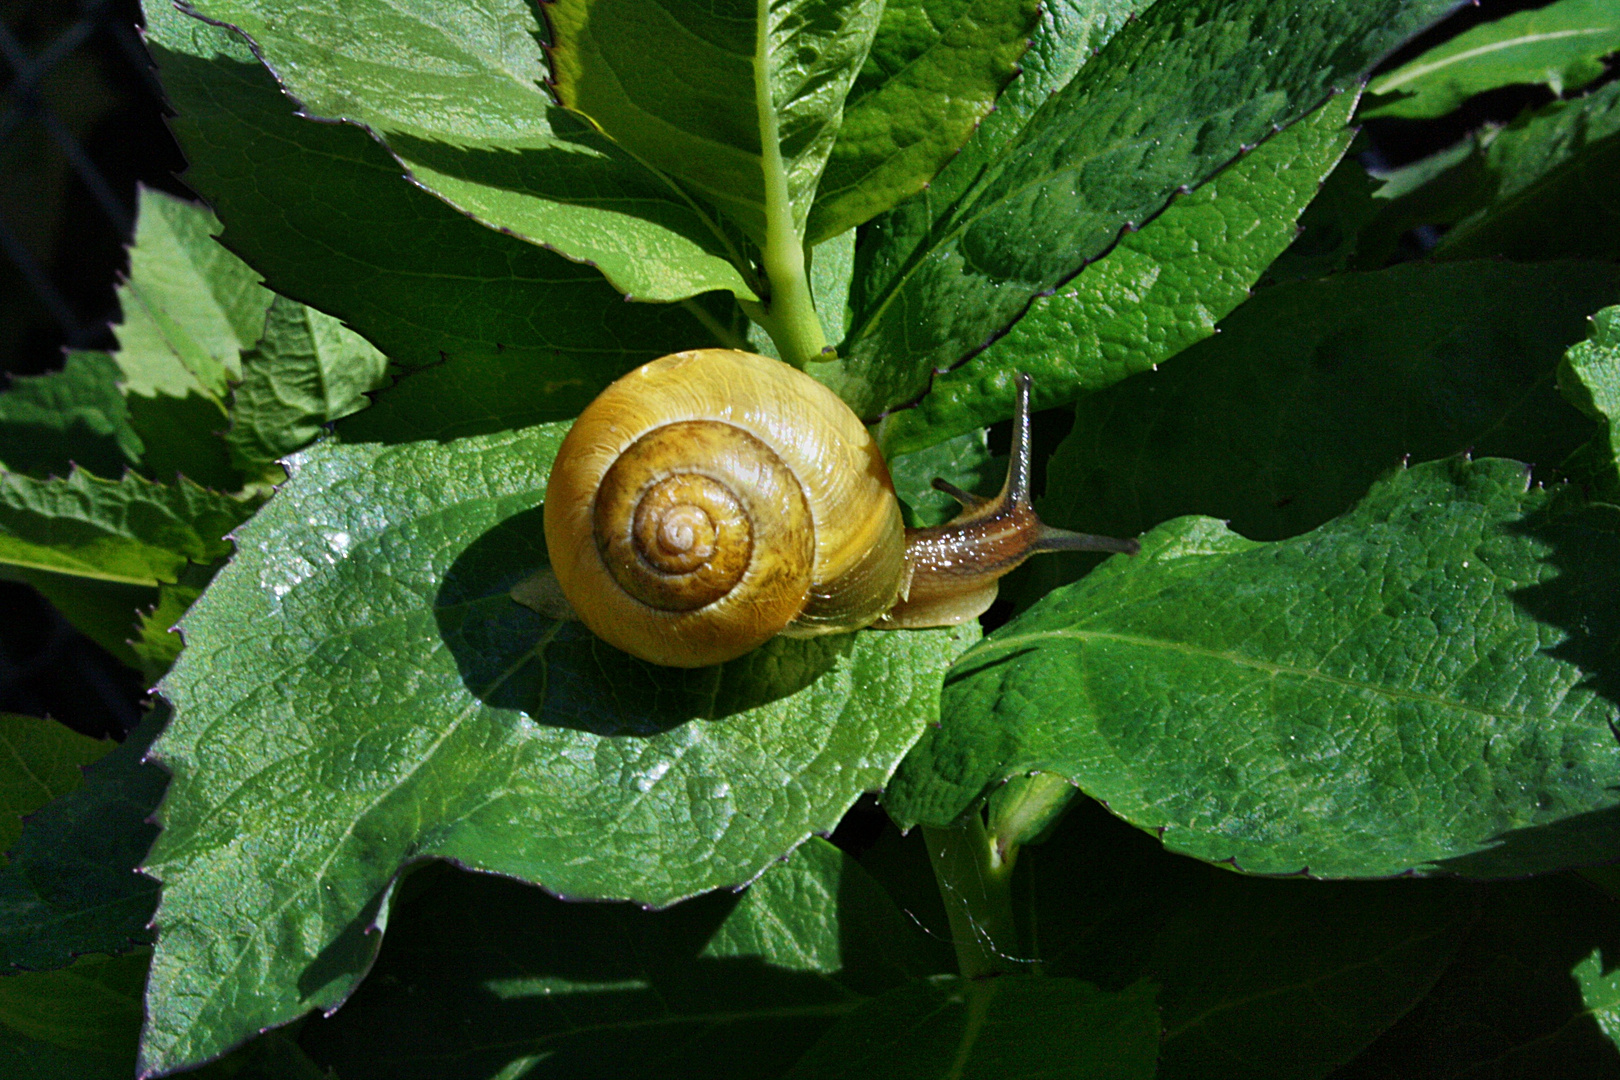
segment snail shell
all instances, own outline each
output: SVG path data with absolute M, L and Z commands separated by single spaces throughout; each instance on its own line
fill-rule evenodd
M 571 607 L 595 634 L 619 648 L 661 665 L 702 667 L 738 657 L 779 633 L 805 635 L 846 631 L 870 625 L 891 609 L 908 581 L 904 525 L 886 465 L 860 419 L 832 392 L 794 367 L 735 349 L 703 349 L 663 356 L 615 382 L 582 413 L 561 445 L 548 485 L 543 524 L 553 572 Z

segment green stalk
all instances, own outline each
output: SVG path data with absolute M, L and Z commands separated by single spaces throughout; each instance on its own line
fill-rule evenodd
M 1011 899 L 1012 860 L 1001 858 L 985 828 L 981 813 L 976 809 L 948 828 L 923 827 L 925 842 L 947 912 L 961 976 L 970 979 L 1002 974 L 1030 973 L 1035 969 L 1032 961 L 1022 959 Z
M 745 312 L 769 333 L 782 359 L 801 369 L 822 356 L 826 343 L 820 320 L 817 315 L 805 265 L 804 251 L 789 221 L 782 225 L 788 235 L 778 238 L 778 223 L 774 214 L 762 260 L 770 295 L 761 303 L 739 301 Z
M 768 50 L 770 6 L 765 0 L 756 0 L 757 40 L 754 68 L 757 111 L 761 140 L 765 203 L 765 238 L 761 259 L 769 293 L 760 303 L 739 301 L 744 311 L 770 334 L 782 360 L 802 369 L 823 353 L 826 343 L 808 279 L 802 229 L 795 223 L 769 74 Z

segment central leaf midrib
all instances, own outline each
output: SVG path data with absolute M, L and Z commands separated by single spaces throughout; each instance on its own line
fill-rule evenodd
M 1420 67 L 1414 68 L 1403 77 L 1386 83 L 1375 92 L 1381 94 L 1390 92 L 1416 79 L 1460 62 L 1490 53 L 1563 38 L 1604 34 L 1614 32 L 1612 27 L 1589 27 L 1530 34 L 1484 45 L 1442 58 Z
M 1150 136 L 1110 144 L 1087 156 L 1073 158 L 1064 164 L 998 196 L 993 200 L 974 200 L 971 208 L 935 242 L 928 245 L 884 291 L 881 300 L 848 336 L 852 341 L 877 322 L 911 278 L 941 250 L 958 241 L 963 233 L 983 217 L 1028 190 L 1048 184 L 1064 174 L 1135 145 L 1152 141 Z M 1006 165 L 1015 159 L 1037 117 L 1046 110 L 1042 107 L 1032 114 L 1028 123 L 999 153 L 968 191 L 983 190 L 1004 172 Z M 1192 191 L 1202 187 L 1245 155 L 1238 155 L 1230 160 L 1217 164 L 1201 177 L 1181 184 L 1167 192 L 1158 208 L 1142 215 L 1142 221 L 1133 222 L 1139 229 L 1164 211 L 1183 190 Z M 1055 287 L 1059 287 L 1111 251 L 1124 235 L 1122 231 L 1096 253 L 1083 258 L 1079 267 L 1060 277 Z M 1273 127 L 1253 143 L 1255 147 L 1265 143 L 1326 104 L 1325 98 L 1285 123 Z M 1196 129 L 1211 117 L 1199 117 L 1188 126 Z M 1073 79 L 1080 79 L 1086 71 L 1083 67 Z
M 1217 660 L 1269 674 L 1295 677 L 1307 682 L 1318 681 L 1398 701 L 1405 701 L 1466 712 L 1492 719 L 1531 724 L 1553 719 L 1555 715 L 1531 715 L 1487 708 L 1430 694 L 1347 678 L 1314 669 L 1298 667 L 1189 643 L 1107 631 L 1069 630 L 1052 630 L 1035 632 L 999 640 L 995 647 L 984 649 L 989 653 L 1047 640 L 1108 641 Z M 963 661 L 978 659 L 970 654 Z M 1559 700 L 1567 700 L 1568 690 Z

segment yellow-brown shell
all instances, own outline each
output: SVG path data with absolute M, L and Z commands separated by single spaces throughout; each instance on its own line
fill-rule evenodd
M 553 571 L 569 604 L 594 633 L 619 648 L 657 664 L 702 667 L 739 656 L 779 633 L 814 634 L 855 629 L 872 623 L 894 604 L 906 572 L 904 528 L 887 469 L 865 427 L 839 398 L 806 374 L 778 361 L 734 350 L 710 349 L 678 353 L 650 362 L 611 385 L 581 414 L 561 446 L 548 485 L 543 524 Z

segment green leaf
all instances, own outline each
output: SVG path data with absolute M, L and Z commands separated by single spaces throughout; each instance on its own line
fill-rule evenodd
M 1558 96 L 1579 89 L 1604 74 L 1603 57 L 1620 49 L 1620 14 L 1609 0 L 1560 0 L 1544 7 L 1516 13 L 1465 31 L 1368 84 L 1369 95 L 1400 95 L 1388 102 L 1378 101 L 1362 115 L 1369 117 L 1432 118 L 1449 113 L 1475 94 L 1515 84 L 1545 84 Z
M 884 5 L 870 0 L 792 0 L 717 8 L 656 0 L 558 0 L 547 11 L 554 38 L 551 57 L 559 101 L 587 117 L 632 154 L 729 215 L 761 249 L 777 231 L 802 239 L 811 202 L 839 129 L 845 97 L 869 49 Z M 822 240 L 853 226 L 853 221 L 825 231 Z
M 1606 965 L 1602 949 L 1595 949 L 1570 972 L 1580 987 L 1585 1010 L 1616 1050 L 1620 1050 L 1620 973 L 1616 973 L 1612 965 Z
M 873 45 L 844 105 L 843 118 L 809 215 L 807 241 L 814 244 L 859 225 L 921 190 L 967 140 L 1013 75 L 1035 20 L 1037 5 L 1027 0 L 896 0 L 885 5 Z
M 675 300 L 720 288 L 754 299 L 710 217 L 664 178 L 557 107 L 550 95 L 540 25 L 533 5 L 516 0 L 472 7 L 454 4 L 406 9 L 378 1 L 300 3 L 268 0 L 195 0 L 189 8 L 242 34 L 308 116 L 361 123 L 376 132 L 416 181 L 474 219 L 599 269 L 621 291 L 642 299 Z
M 1620 306 L 1610 306 L 1592 316 L 1592 328 L 1588 340 L 1572 346 L 1558 368 L 1558 387 L 1565 397 L 1583 412 L 1604 424 L 1607 450 L 1612 463 L 1607 479 L 1612 489 L 1620 490 Z
M 187 562 L 208 563 L 223 559 L 232 552 L 226 535 L 251 514 L 254 505 L 203 489 L 183 478 L 174 486 L 153 483 L 130 473 L 117 482 L 99 479 L 81 470 L 64 479 L 41 480 L 0 473 L 0 565 L 123 584 L 151 586 L 176 580 Z
M 138 613 L 134 637 L 128 642 L 138 667 L 149 684 L 154 684 L 169 670 L 184 644 L 175 627 L 193 602 L 199 597 L 218 569 L 218 564 L 203 565 L 191 564 L 182 570 L 176 583 L 160 583 L 156 601 Z
M 683 306 L 628 304 L 595 270 L 479 225 L 401 177 L 399 163 L 354 125 L 304 120 L 237 35 L 180 14 L 167 2 L 147 4 L 147 39 L 179 117 L 172 122 L 192 164 L 186 181 L 208 198 L 225 225 L 222 242 L 254 265 L 276 291 L 338 317 L 405 369 L 434 365 L 477 373 L 494 364 L 522 374 L 529 401 L 551 419 L 574 415 L 614 378 L 659 355 L 711 343 L 715 336 Z M 395 431 L 394 438 L 423 438 L 425 433 Z M 472 405 L 488 413 L 489 397 Z
M 15 581 L 29 585 L 42 595 L 72 626 L 123 663 L 135 668 L 142 666 L 129 642 L 136 631 L 137 612 L 158 602 L 159 592 L 155 587 L 94 579 L 0 563 L 0 579 Z
M 842 352 L 848 361 L 817 372 L 866 416 L 921 396 L 931 375 L 968 359 L 1018 319 L 1037 294 L 1057 288 L 1111 248 L 1121 234 L 1160 214 L 1178 191 L 1202 185 L 1241 153 L 1307 113 L 1335 91 L 1347 89 L 1383 55 L 1453 6 L 1450 0 L 1355 2 L 1160 0 L 1124 28 L 1005 145 L 972 142 L 927 189 L 872 225 L 852 302 L 857 316 Z
M 0 851 L 10 850 L 21 831 L 23 817 L 45 804 L 68 793 L 83 782 L 82 768 L 106 753 L 115 744 L 83 736 L 57 721 L 0 712 Z
M 1093 533 L 1130 536 L 1177 515 L 1197 513 L 1228 520 L 1235 531 L 1253 539 L 1280 539 L 1316 527 L 1352 506 L 1372 481 L 1404 460 L 1432 460 L 1468 451 L 1555 466 L 1591 435 L 1594 428 L 1557 395 L 1552 378 L 1565 348 L 1582 336 L 1587 315 L 1620 290 L 1620 271 L 1597 263 L 1566 263 L 1532 266 L 1477 263 L 1440 265 L 1406 264 L 1373 274 L 1351 274 L 1268 289 L 1232 313 L 1215 337 L 1189 350 L 1171 365 L 1081 400 L 1073 432 L 1049 462 L 1047 494 L 1038 509 L 1051 524 Z M 1038 568 L 1045 582 L 1070 580 L 1080 564 L 1054 557 Z
M 1266 268 L 1261 280 L 1264 285 L 1323 277 L 1345 270 L 1360 248 L 1362 232 L 1377 213 L 1380 204 L 1373 197 L 1378 185 L 1359 160 L 1364 144 L 1354 141 L 1332 172 L 1324 179 L 1318 192 L 1298 218 L 1298 238 Z
M 0 977 L 0 1069 L 5 1075 L 33 1080 L 125 1080 L 133 1074 L 142 1015 L 141 992 L 148 962 L 145 950 L 122 957 L 86 956 L 60 971 Z
M 621 904 L 571 904 L 510 881 L 437 869 L 419 872 L 430 880 L 415 899 L 400 901 L 372 976 L 338 1014 L 306 1027 L 303 1042 L 315 1058 L 349 1080 L 427 1078 L 442 1080 L 519 1074 L 540 1061 L 552 1076 L 689 1077 L 708 1080 L 781 1074 L 838 1017 L 916 973 L 911 960 L 923 936 L 855 862 L 825 842 L 814 838 L 739 894 L 715 893 L 654 913 Z
M 144 755 L 166 719 L 166 709 L 153 710 L 122 743 L 85 769 L 84 784 L 43 807 L 28 820 L 6 866 L 0 869 L 0 971 L 18 967 L 39 970 L 62 968 L 82 953 L 122 953 L 151 939 L 147 926 L 156 903 L 157 883 L 134 872 L 158 831 L 149 822 L 168 779 L 159 767 L 144 762 Z
M 861 792 L 879 786 L 936 713 L 941 672 L 973 633 L 957 629 L 777 641 L 724 667 L 685 672 L 650 667 L 602 645 L 577 623 L 555 623 L 512 601 L 510 589 L 547 565 L 539 514 L 550 460 L 565 430 L 559 425 L 452 442 L 392 446 L 321 444 L 288 462 L 292 480 L 236 535 L 240 552 L 181 622 L 187 646 L 161 688 L 177 715 L 155 753 L 174 775 L 149 869 L 164 882 L 145 1061 L 154 1070 L 200 1061 L 254 1031 L 342 1001 L 371 960 L 393 878 L 406 863 L 432 855 L 531 881 L 570 897 L 622 897 L 656 905 L 750 879 L 813 832 L 830 830 Z
M 885 802 L 900 823 L 948 823 L 999 780 L 1034 770 L 1059 773 L 1139 827 L 1158 830 L 1167 848 L 1254 872 L 1350 877 L 1454 870 L 1479 876 L 1514 875 L 1603 860 L 1614 842 L 1620 751 L 1609 727 L 1620 717 L 1616 648 L 1620 641 L 1620 523 L 1612 508 L 1568 509 L 1546 490 L 1529 488 L 1527 468 L 1512 461 L 1451 459 L 1402 471 L 1379 483 L 1353 511 L 1304 536 L 1268 544 L 1249 541 L 1208 518 L 1179 518 L 1146 535 L 1140 556 L 1114 558 L 1078 584 L 1055 592 L 957 661 L 945 689 L 942 728 L 927 733 L 896 775 Z
M 1485 132 L 1477 166 L 1470 159 L 1452 171 L 1481 177 L 1466 208 L 1480 207 L 1448 231 L 1433 254 L 1438 258 L 1457 259 L 1500 257 L 1524 260 L 1585 256 L 1612 259 L 1620 252 L 1620 204 L 1615 197 L 1611 178 L 1620 170 L 1620 83 L 1610 83 L 1582 98 L 1553 104 L 1522 117 L 1499 132 Z
M 155 479 L 171 480 L 178 474 L 218 490 L 234 490 L 242 484 L 217 434 L 226 428 L 225 400 L 229 383 L 241 378 L 240 352 L 259 339 L 272 294 L 259 284 L 259 275 L 217 243 L 218 222 L 207 209 L 150 189 L 141 189 L 135 242 L 130 249 L 130 273 L 118 294 L 124 317 L 117 329 L 120 347 L 115 355 L 130 421 L 142 444 L 142 472 Z
M 984 428 L 936 444 L 924 450 L 900 455 L 888 460 L 892 480 L 911 527 L 928 527 L 944 523 L 961 512 L 961 507 L 951 496 L 930 486 L 937 477 L 973 493 L 994 496 L 1006 473 L 1006 457 L 994 458 L 990 455 Z
M 1450 882 L 1327 882 L 1252 878 L 1166 853 L 1154 838 L 1120 821 L 1090 799 L 1082 799 L 1051 840 L 1019 853 L 1019 867 L 1026 869 L 1045 973 L 1087 979 L 1117 990 L 1149 974 L 1160 986 L 1157 1000 L 1164 1030 L 1159 1080 L 1220 1080 L 1322 1077 L 1360 1052 L 1425 995 L 1447 965 L 1476 916 L 1473 890 Z
M 262 287 L 256 272 L 215 242 L 220 226 L 208 210 L 153 189 L 140 190 L 136 238 L 130 250 L 130 273 L 118 292 L 124 319 L 118 328 L 120 366 L 126 393 L 182 397 L 196 388 L 216 399 L 224 399 L 229 383 L 240 378 L 239 353 L 259 339 L 273 294 Z
M 234 389 L 231 412 L 233 423 L 225 438 L 234 459 L 244 472 L 254 474 L 316 440 L 326 424 L 365 408 L 365 392 L 379 389 L 385 382 L 386 358 L 366 341 L 332 317 L 278 296 L 269 308 L 262 340 L 242 357 L 242 382 Z
M 118 367 L 106 353 L 70 350 L 63 369 L 43 375 L 18 377 L 0 398 L 0 469 L 39 477 L 67 474 L 75 464 L 101 476 L 115 476 L 140 461 L 143 444 L 131 425 L 129 410 L 117 387 Z
M 784 1080 L 884 1077 L 896 1080 L 1021 1080 L 1149 1080 L 1154 1076 L 1160 1035 L 1153 987 L 1145 982 L 1118 993 L 1107 993 L 1075 979 L 1004 976 L 976 982 L 953 978 L 912 982 L 866 1004 L 836 1024 Z
M 1052 407 L 1146 370 L 1215 332 L 1216 322 L 1248 298 L 1251 285 L 1296 236 L 1295 221 L 1346 149 L 1353 134 L 1346 126 L 1356 98 L 1348 93 L 1259 146 L 1198 190 L 1177 200 L 1141 230 L 1124 236 L 1116 248 L 1052 295 L 1040 297 L 1006 335 L 959 368 L 935 377 L 931 392 L 914 408 L 895 414 L 885 426 L 885 439 L 897 448 L 913 448 L 1012 414 L 1017 373 L 1031 374 L 1034 409 Z
M 1571 874 L 1503 884 L 1488 889 L 1479 922 L 1433 990 L 1381 1039 L 1342 1071 L 1333 1074 L 1334 1080 L 1362 1080 L 1411 1075 L 1440 1080 L 1468 1080 L 1483 1076 L 1514 1078 L 1615 1076 L 1618 1056 L 1612 1034 L 1612 961 L 1619 905 Z

